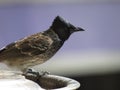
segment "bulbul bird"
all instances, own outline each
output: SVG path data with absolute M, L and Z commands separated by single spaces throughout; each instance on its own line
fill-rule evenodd
M 14 42 L 8 45 L 0 50 L 0 62 L 4 63 L 9 66 L 13 68 L 19 69 L 20 70 L 24 72 L 25 71 L 32 66 L 33 66 L 44 63 L 46 61 L 50 59 L 63 45 L 66 40 L 68 40 L 68 39 L 72 33 L 79 31 L 83 31 L 85 30 L 79 27 L 76 27 L 71 24 L 70 23 L 65 21 L 64 19 L 59 16 L 57 16 L 54 20 L 52 24 L 49 28 L 49 29 L 43 32 L 40 32 L 29 36 Z

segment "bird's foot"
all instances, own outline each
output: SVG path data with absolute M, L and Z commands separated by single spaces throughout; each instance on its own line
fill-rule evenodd
M 49 75 L 51 73 L 47 71 L 42 71 L 40 72 L 39 73 L 39 74 L 41 77 L 47 75 Z
M 28 75 L 32 75 L 37 77 L 41 77 L 45 75 L 49 75 L 50 73 L 46 71 L 44 71 L 38 72 L 31 69 L 26 69 L 28 70 L 24 72 L 26 73 L 23 73 L 24 76 Z
M 34 75 L 39 76 L 39 72 L 35 71 L 34 71 L 31 69 L 26 69 L 28 70 L 24 73 L 27 75 L 27 74 L 31 74 Z
M 44 76 L 49 74 L 49 72 L 45 71 L 38 72 L 31 70 L 33 69 L 29 69 L 26 71 L 21 75 L 25 76 L 25 78 L 33 81 L 38 82 L 40 78 Z

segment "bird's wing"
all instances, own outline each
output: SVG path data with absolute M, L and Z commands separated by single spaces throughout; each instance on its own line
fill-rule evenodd
M 28 37 L 22 39 L 8 45 L 4 48 L 0 50 L 0 59 L 3 58 L 3 59 L 6 58 L 18 58 L 26 56 L 33 56 L 41 54 L 45 52 L 49 49 L 53 42 L 51 38 L 40 33 L 39 33 L 32 35 Z

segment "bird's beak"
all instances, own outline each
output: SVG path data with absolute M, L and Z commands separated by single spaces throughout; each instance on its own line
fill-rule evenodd
M 76 27 L 75 31 L 74 29 L 75 32 L 80 31 L 85 31 L 85 30 L 79 27 Z

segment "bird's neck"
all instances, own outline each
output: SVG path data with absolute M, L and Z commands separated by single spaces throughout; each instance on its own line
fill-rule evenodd
M 60 41 L 62 44 L 66 41 L 61 40 L 57 34 L 51 29 L 49 29 L 45 31 L 44 34 L 50 37 L 54 40 Z

